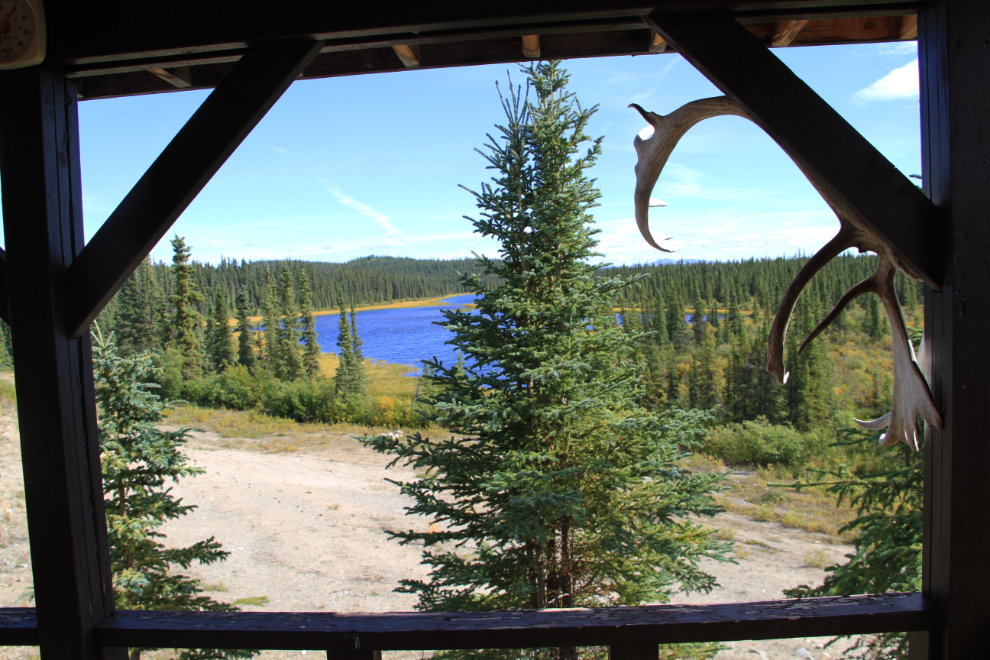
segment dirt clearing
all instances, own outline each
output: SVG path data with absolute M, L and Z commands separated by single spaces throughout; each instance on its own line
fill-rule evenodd
M 227 561 L 215 566 L 193 566 L 187 573 L 201 581 L 211 597 L 254 611 L 392 611 L 413 609 L 415 596 L 393 592 L 402 579 L 426 579 L 427 572 L 419 563 L 421 546 L 402 546 L 388 539 L 384 529 L 426 528 L 427 520 L 405 516 L 403 508 L 411 503 L 386 478 L 404 480 L 416 477 L 408 468 L 384 469 L 388 460 L 362 446 L 345 432 L 326 430 L 318 439 L 224 438 L 210 431 L 195 431 L 187 450 L 193 461 L 207 473 L 178 483 L 172 492 L 198 509 L 165 529 L 170 544 L 186 545 L 213 535 L 231 555 Z M 736 563 L 706 562 L 705 569 L 716 575 L 721 586 L 710 594 L 677 595 L 674 602 L 697 603 L 770 600 L 783 597 L 783 590 L 802 583 L 819 585 L 825 574 L 822 567 L 837 561 L 853 548 L 832 542 L 830 537 L 749 519 L 737 513 L 725 513 L 711 522 L 723 538 L 736 540 Z M 4 606 L 29 604 L 30 570 L 27 545 L 15 417 L 9 414 L 0 417 L 0 493 L 10 518 L 2 525 L 7 545 L 0 550 L 0 600 Z M 719 659 L 839 658 L 847 644 L 822 649 L 828 639 L 798 639 L 760 642 L 733 642 Z M 265 660 L 315 657 L 311 652 L 263 652 Z M 0 657 L 30 657 L 30 649 L 0 651 Z M 170 653 L 145 655 L 146 659 L 171 657 Z M 420 653 L 402 653 L 404 658 L 419 658 Z M 288 445 L 296 451 L 270 451 Z

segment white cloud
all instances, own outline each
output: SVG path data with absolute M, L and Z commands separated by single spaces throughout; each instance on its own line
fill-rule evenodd
M 859 103 L 867 103 L 873 101 L 881 101 L 916 98 L 919 94 L 919 77 L 918 60 L 916 59 L 908 64 L 893 70 L 885 76 L 868 87 L 856 92 L 853 96 L 853 101 Z
M 370 218 L 385 230 L 388 236 L 393 237 L 402 234 L 402 231 L 394 226 L 388 216 L 378 211 L 372 207 L 344 194 L 340 189 L 334 186 L 330 186 L 328 190 L 340 203 L 353 209 L 363 215 Z
M 289 153 L 288 149 L 282 147 L 276 146 L 272 146 L 273 151 L 277 153 L 283 154 L 287 154 Z

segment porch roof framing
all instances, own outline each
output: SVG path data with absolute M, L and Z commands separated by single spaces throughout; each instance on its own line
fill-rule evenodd
M 331 655 L 368 660 L 383 649 L 608 643 L 615 658 L 646 658 L 657 643 L 912 630 L 912 658 L 963 659 L 985 653 L 985 631 L 990 625 L 990 566 L 981 558 L 990 538 L 983 516 L 990 507 L 990 458 L 984 435 L 990 418 L 990 345 L 983 338 L 990 323 L 990 189 L 985 180 L 986 151 L 990 148 L 990 3 L 973 0 L 656 0 L 466 3 L 454 7 L 402 3 L 338 5 L 321 0 L 174 2 L 164 22 L 158 6 L 114 0 L 98 4 L 48 0 L 49 58 L 42 66 L 0 73 L 0 161 L 7 254 L 0 253 L 0 316 L 12 325 L 15 364 L 32 366 L 18 371 L 17 394 L 37 609 L 0 609 L 0 644 L 39 643 L 44 658 L 125 658 L 122 645 L 306 648 L 320 642 Z M 298 78 L 522 60 L 537 53 L 544 59 L 678 51 L 743 107 L 793 158 L 860 214 L 909 269 L 925 282 L 930 381 L 946 420 L 942 432 L 926 429 L 924 582 L 921 594 L 745 604 L 509 613 L 367 615 L 113 612 L 88 331 L 92 319 L 289 85 Z M 917 38 L 920 42 L 924 195 L 765 47 Z M 217 87 L 87 246 L 83 244 L 77 100 L 205 87 Z

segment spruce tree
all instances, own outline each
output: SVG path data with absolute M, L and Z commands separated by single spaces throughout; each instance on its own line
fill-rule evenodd
M 274 374 L 278 372 L 278 358 L 279 352 L 278 343 L 278 329 L 279 321 L 276 294 L 276 284 L 270 270 L 266 268 L 264 294 L 262 311 L 263 335 L 263 353 L 262 358 L 269 373 Z
M 243 287 L 238 294 L 236 306 L 236 314 L 238 330 L 238 350 L 237 359 L 238 363 L 249 369 L 253 369 L 256 362 L 255 354 L 251 346 L 251 328 L 249 319 L 248 298 L 247 293 Z
M 173 336 L 171 344 L 179 351 L 182 357 L 182 372 L 185 381 L 201 376 L 204 358 L 200 345 L 202 315 L 198 312 L 198 306 L 205 298 L 195 287 L 193 266 L 189 263 L 191 248 L 185 244 L 184 238 L 176 235 L 171 242 L 173 249 L 172 274 L 174 282 L 174 292 L 171 298 L 173 309 L 172 324 Z
M 431 363 L 441 393 L 436 404 L 438 419 L 452 434 L 436 440 L 416 434 L 406 438 L 366 438 L 365 442 L 428 475 L 400 485 L 416 502 L 408 511 L 444 523 L 440 531 L 393 531 L 401 543 L 424 543 L 429 580 L 405 580 L 400 590 L 419 595 L 418 607 L 427 610 L 486 610 L 496 608 L 556 608 L 665 601 L 674 590 L 709 590 L 716 582 L 696 565 L 702 557 L 721 558 L 727 547 L 695 520 L 719 511 L 712 498 L 720 479 L 715 473 L 691 474 L 676 465 L 684 455 L 677 443 L 691 444 L 690 433 L 678 438 L 664 420 L 637 405 L 640 392 L 632 354 L 634 341 L 615 322 L 611 298 L 625 283 L 611 277 L 595 277 L 595 231 L 588 226 L 599 193 L 585 174 L 600 152 L 600 140 L 590 140 L 584 131 L 595 108 L 584 109 L 566 89 L 567 75 L 554 61 L 526 68 L 536 98 L 529 103 L 515 87 L 501 100 L 507 116 L 498 139 L 490 138 L 484 155 L 497 176 L 474 194 L 481 213 L 473 222 L 477 232 L 500 241 L 500 258 L 477 257 L 483 272 L 502 282 L 492 287 L 473 274 L 461 280 L 477 296 L 477 313 L 445 310 L 445 325 L 453 331 L 451 343 L 468 357 L 462 377 L 449 365 Z M 565 648 L 553 650 L 551 657 L 576 658 L 580 650 Z M 471 556 L 453 549 L 467 542 L 477 549 Z M 698 423 L 697 415 L 678 422 L 684 430 Z
M 128 279 L 117 295 L 119 302 L 115 333 L 121 354 L 128 355 L 144 352 L 157 348 L 159 332 L 156 326 L 156 298 L 161 296 L 151 263 L 146 259 Z
M 218 283 L 215 289 L 211 317 L 211 327 L 209 337 L 209 358 L 213 369 L 220 373 L 235 362 L 232 331 L 229 322 L 229 313 L 222 289 Z
M 119 355 L 111 337 L 104 337 L 97 324 L 93 333 L 93 361 L 97 400 L 101 414 L 99 421 L 100 448 L 115 605 L 118 609 L 232 611 L 238 609 L 204 595 L 198 581 L 180 573 L 194 563 L 211 564 L 225 560 L 229 555 L 213 537 L 179 548 L 166 547 L 162 541 L 166 535 L 160 530 L 168 522 L 189 514 L 195 508 L 174 497 L 166 484 L 204 473 L 202 469 L 191 466 L 181 450 L 189 430 L 163 431 L 156 427 L 162 420 L 161 411 L 167 405 L 150 389 L 156 386 L 145 382 L 159 377 L 148 352 L 125 358 Z M 242 658 L 253 656 L 252 651 L 184 650 L 179 657 L 186 659 Z M 145 649 L 131 648 L 130 660 L 138 660 Z
M 302 365 L 300 354 L 298 319 L 295 302 L 295 295 L 292 275 L 288 263 L 285 263 L 280 273 L 278 289 L 279 311 L 280 318 L 278 324 L 276 349 L 276 376 L 282 380 L 291 381 L 298 379 L 302 373 Z
M 302 366 L 307 378 L 312 379 L 319 375 L 321 370 L 320 361 L 321 350 L 315 328 L 315 320 L 312 308 L 312 295 L 307 274 L 304 269 L 300 274 L 299 299 L 299 324 L 301 328 L 301 340 L 305 347 L 303 351 Z
M 340 309 L 338 321 L 338 332 L 337 345 L 339 349 L 338 354 L 338 365 L 334 377 L 334 385 L 336 393 L 346 400 L 353 400 L 357 393 L 357 376 L 355 368 L 355 358 L 353 350 L 353 343 L 351 333 L 351 327 L 342 295 L 339 295 Z

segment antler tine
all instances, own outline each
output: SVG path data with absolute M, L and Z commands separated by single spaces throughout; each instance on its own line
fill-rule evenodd
M 855 232 L 851 230 L 843 223 L 840 231 L 805 264 L 785 291 L 771 327 L 769 338 L 767 371 L 776 376 L 782 382 L 786 382 L 783 358 L 785 337 L 794 308 L 800 295 L 814 276 L 834 257 L 853 246 Z
M 904 442 L 915 451 L 918 451 L 917 418 L 919 414 L 936 428 L 941 428 L 943 421 L 932 396 L 926 380 L 915 358 L 914 350 L 909 338 L 900 305 L 897 299 L 893 284 L 896 268 L 892 258 L 884 254 L 879 256 L 878 266 L 872 278 L 876 286 L 876 293 L 883 304 L 891 328 L 894 370 L 891 412 L 876 420 L 868 421 L 854 420 L 861 427 L 874 430 L 887 426 L 888 430 L 880 439 L 880 445 L 892 446 L 899 442 Z
M 803 342 L 798 351 L 799 356 L 811 342 L 816 337 L 827 327 L 828 327 L 852 300 L 868 292 L 876 292 L 876 286 L 871 275 L 871 277 L 861 281 L 843 295 L 830 312 L 816 327 Z
M 652 236 L 649 225 L 649 199 L 655 185 L 672 152 L 683 135 L 693 126 L 705 119 L 720 116 L 732 115 L 748 117 L 743 109 L 734 101 L 722 96 L 689 102 L 666 116 L 647 111 L 637 104 L 631 104 L 654 129 L 653 135 L 645 138 L 637 135 L 633 142 L 639 159 L 635 167 L 636 183 L 634 198 L 636 222 L 643 237 L 650 246 L 665 252 L 672 252 L 673 250 L 661 247 Z

